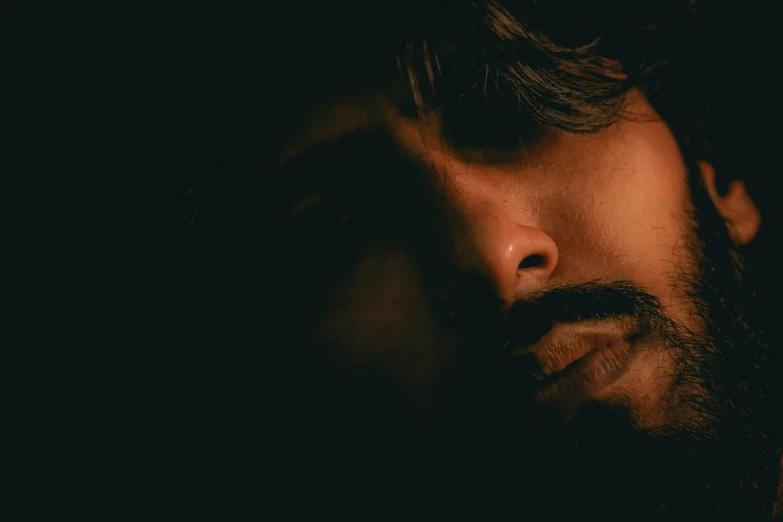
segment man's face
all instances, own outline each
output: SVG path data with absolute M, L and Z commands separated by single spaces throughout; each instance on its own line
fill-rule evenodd
M 446 371 L 467 346 L 462 331 L 472 318 L 455 315 L 462 279 L 482 280 L 497 301 L 485 304 L 508 310 L 517 302 L 554 289 L 589 283 L 630 282 L 659 301 L 670 318 L 691 329 L 702 330 L 690 300 L 674 287 L 683 274 L 695 271 L 687 239 L 692 227 L 686 215 L 690 199 L 686 168 L 673 135 L 641 96 L 629 110 L 635 117 L 594 135 L 570 135 L 555 131 L 498 160 L 485 151 L 455 151 L 441 136 L 436 123 L 428 125 L 404 119 L 379 101 L 328 107 L 310 121 L 311 141 L 336 141 L 357 127 L 388 134 L 399 149 L 388 154 L 408 155 L 419 179 L 394 180 L 411 174 L 389 170 L 390 157 L 369 158 L 361 175 L 371 179 L 375 191 L 357 194 L 367 206 L 382 210 L 385 215 L 351 216 L 350 208 L 330 219 L 345 220 L 375 218 L 362 251 L 346 261 L 347 274 L 327 292 L 321 315 L 313 319 L 312 338 L 339 364 L 349 365 L 351 372 L 379 382 L 402 403 L 423 417 L 431 415 Z M 598 359 L 579 378 L 596 384 L 560 390 L 556 381 L 540 398 L 556 407 L 576 407 L 582 399 L 629 400 L 645 425 L 664 422 L 661 400 L 670 389 L 674 360 L 662 346 L 647 346 L 637 354 L 620 375 L 598 379 L 604 363 Z M 558 324 L 536 353 L 545 373 L 558 371 L 602 343 L 620 344 L 635 332 L 632 317 Z M 302 219 L 326 200 L 308 206 L 308 194 L 291 219 Z M 319 259 L 340 253 L 313 251 L 311 278 L 319 279 Z M 341 175 L 341 164 L 318 165 L 324 177 Z M 625 346 L 616 351 L 609 350 L 603 355 L 625 357 Z M 363 154 L 349 145 L 344 155 Z M 344 127 L 351 116 L 357 123 L 352 129 Z M 520 316 L 518 328 L 524 329 L 526 318 Z M 308 132 L 299 138 L 308 146 Z
M 734 243 L 748 242 L 758 227 L 758 214 L 749 198 L 736 186 L 725 201 L 715 192 L 709 166 L 689 170 L 671 130 L 642 95 L 632 91 L 624 119 L 603 131 L 579 136 L 551 129 L 521 138 L 522 146 L 503 150 L 455 147 L 439 118 L 417 119 L 402 115 L 385 96 L 370 94 L 331 100 L 312 112 L 301 133 L 291 137 L 279 161 L 280 175 L 318 178 L 314 189 L 296 194 L 281 221 L 297 280 L 291 300 L 299 308 L 296 337 L 330 374 L 312 400 L 339 419 L 432 428 L 452 427 L 509 430 L 544 444 L 535 432 L 558 433 L 610 433 L 605 424 L 621 419 L 630 428 L 616 439 L 628 442 L 627 433 L 668 434 L 684 448 L 694 433 L 714 433 L 709 426 L 726 421 L 724 403 L 744 400 L 732 392 L 754 382 L 752 374 L 722 380 L 726 360 L 741 365 L 752 359 L 731 359 L 728 349 L 752 351 L 740 319 L 722 301 L 740 290 L 729 252 Z M 728 233 L 718 214 L 733 213 L 742 216 Z M 702 234 L 720 238 L 708 245 Z M 333 385 L 343 391 L 333 395 L 326 389 Z

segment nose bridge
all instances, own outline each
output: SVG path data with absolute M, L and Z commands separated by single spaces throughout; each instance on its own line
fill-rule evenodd
M 537 223 L 537 219 L 523 203 L 516 188 L 513 193 L 508 186 L 480 173 L 463 173 L 449 178 L 447 193 L 452 207 L 458 215 L 459 230 L 455 239 L 458 247 L 454 253 L 457 264 L 468 270 L 480 272 L 492 284 L 500 298 L 508 302 L 521 293 L 535 292 L 546 284 L 558 261 L 558 248 L 554 241 Z

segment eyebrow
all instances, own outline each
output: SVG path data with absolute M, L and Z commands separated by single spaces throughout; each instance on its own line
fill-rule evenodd
M 330 141 L 319 143 L 306 149 L 287 160 L 280 166 L 274 170 L 268 179 L 269 183 L 284 183 L 298 179 L 304 174 L 311 174 L 314 169 L 318 168 L 322 169 L 326 166 L 332 166 L 347 162 L 358 154 L 364 156 L 374 150 L 381 157 L 387 157 L 399 155 L 390 138 L 386 133 L 378 130 L 359 129 Z

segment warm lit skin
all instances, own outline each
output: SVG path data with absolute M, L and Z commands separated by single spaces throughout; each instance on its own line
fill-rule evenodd
M 442 135 L 439 118 L 417 119 L 402 115 L 388 95 L 372 93 L 356 94 L 323 102 L 289 139 L 277 164 L 285 168 L 318 144 L 331 143 L 364 129 L 389 136 L 400 154 L 417 164 L 416 198 L 399 197 L 400 216 L 414 207 L 428 209 L 414 225 L 415 233 L 377 234 L 356 258 L 344 278 L 324 296 L 306 336 L 316 349 L 360 383 L 378 387 L 422 426 L 427 426 L 438 407 L 445 377 L 467 345 L 450 312 L 457 282 L 465 274 L 480 275 L 505 309 L 517 301 L 556 288 L 592 282 L 630 281 L 662 304 L 665 315 L 694 333 L 706 330 L 694 305 L 681 291 L 681 278 L 696 272 L 688 240 L 694 226 L 686 217 L 692 201 L 685 162 L 672 132 L 641 93 L 632 90 L 622 119 L 607 129 L 585 136 L 551 130 L 545 137 L 517 151 L 455 150 Z M 642 428 L 659 428 L 688 418 L 688 410 L 681 407 L 673 380 L 675 359 L 663 346 L 648 345 L 623 376 L 609 385 L 591 389 L 588 398 L 628 407 Z M 726 224 L 735 246 L 750 243 L 759 231 L 760 213 L 741 180 L 731 182 L 725 194 L 718 193 L 713 166 L 701 161 L 699 167 L 709 198 Z M 560 395 L 548 405 L 566 422 L 579 410 L 585 399 Z M 318 194 L 304 195 L 288 218 L 295 219 L 318 201 Z M 430 252 L 423 251 L 432 243 L 444 254 L 434 262 Z M 391 220 L 397 219 L 396 207 L 380 205 Z M 378 194 L 371 191 L 362 196 L 371 207 Z M 593 325 L 612 332 L 612 323 L 599 320 Z M 371 160 L 367 165 L 367 176 L 376 176 Z M 379 188 L 389 180 L 375 179 Z
M 631 280 L 660 300 L 670 318 L 698 332 L 700 327 L 687 301 L 673 288 L 678 271 L 691 270 L 683 239 L 689 228 L 683 213 L 690 199 L 685 166 L 674 136 L 642 95 L 632 92 L 625 120 L 597 134 L 573 135 L 557 131 L 520 154 L 490 157 L 470 151 L 453 151 L 440 136 L 436 119 L 424 123 L 401 116 L 386 97 L 372 94 L 324 103 L 312 116 L 303 133 L 292 137 L 280 161 L 282 165 L 316 143 L 331 141 L 358 129 L 386 129 L 405 153 L 431 167 L 425 195 L 447 218 L 429 232 L 433 240 L 448 245 L 440 282 L 428 285 L 414 241 L 377 239 L 362 254 L 345 279 L 328 295 L 324 314 L 316 319 L 313 337 L 337 363 L 382 384 L 424 420 L 430 415 L 441 374 L 461 347 L 461 339 L 439 312 L 448 290 L 440 294 L 432 288 L 449 288 L 451 274 L 470 272 L 482 274 L 507 306 L 520 297 L 555 287 L 595 281 Z M 669 387 L 673 362 L 667 352 L 650 348 L 619 381 L 593 394 L 603 401 L 621 398 L 630 404 L 643 425 L 656 426 L 667 422 L 672 413 L 660 400 Z M 701 170 L 713 202 L 728 224 L 737 245 L 751 241 L 759 228 L 760 214 L 741 182 L 734 182 L 726 194 L 717 193 L 713 168 L 703 162 Z

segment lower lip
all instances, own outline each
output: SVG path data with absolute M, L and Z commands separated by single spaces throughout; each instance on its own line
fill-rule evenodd
M 631 341 L 618 341 L 607 346 L 592 350 L 583 357 L 573 363 L 563 370 L 548 377 L 540 386 L 534 395 L 534 399 L 538 402 L 558 402 L 592 398 L 598 398 L 600 392 L 618 380 L 628 371 L 632 362 L 640 351 L 639 347 Z

